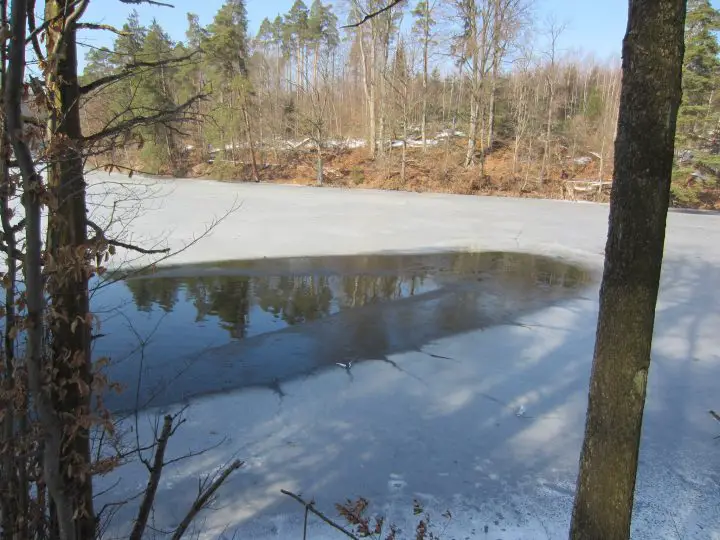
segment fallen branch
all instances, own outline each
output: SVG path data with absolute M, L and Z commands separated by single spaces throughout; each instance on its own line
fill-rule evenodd
M 164 457 L 168 441 L 172 433 L 173 417 L 169 415 L 165 416 L 161 434 L 158 439 L 154 457 L 153 464 L 149 469 L 150 474 L 144 496 L 138 512 L 138 516 L 136 520 L 128 540 L 141 540 L 147 525 L 148 519 L 153 506 L 157 490 L 161 477 L 164 464 Z
M 154 249 L 147 249 L 113 239 L 108 239 L 105 234 L 102 228 L 91 220 L 86 219 L 86 222 L 89 227 L 95 231 L 96 236 L 89 240 L 91 243 L 98 242 L 103 242 L 113 246 L 122 248 L 144 254 L 166 254 L 170 252 L 170 248 Z
M 709 413 L 714 418 L 719 422 L 720 422 L 720 415 L 714 411 L 712 410 L 710 410 Z
M 353 540 L 360 540 L 359 538 L 339 525 L 315 508 L 314 501 L 307 502 L 297 495 L 282 488 L 280 492 L 292 498 L 304 506 L 307 512 L 312 512 L 326 523 Z
M 193 521 L 197 515 L 207 504 L 210 499 L 219 488 L 226 480 L 232 472 L 238 469 L 244 465 L 244 461 L 236 460 L 226 467 L 211 484 L 204 489 L 201 487 L 198 496 L 185 517 L 175 531 L 171 540 L 180 540 L 187 531 L 188 527 Z

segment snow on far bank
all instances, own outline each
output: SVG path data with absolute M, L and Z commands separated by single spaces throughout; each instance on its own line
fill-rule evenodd
M 237 457 L 248 464 L 222 488 L 214 510 L 203 514 L 201 538 L 237 537 L 260 538 L 302 538 L 302 507 L 280 494 L 281 488 L 300 492 L 334 517 L 333 503 L 362 494 L 392 520 L 410 530 L 413 497 L 424 501 L 439 525 L 446 508 L 454 514 L 443 538 L 560 538 L 566 536 L 582 434 L 597 309 L 597 285 L 577 298 L 521 318 L 517 323 L 461 334 L 428 343 L 419 350 L 392 355 L 393 363 L 369 362 L 353 367 L 352 379 L 342 368 L 285 384 L 282 397 L 267 390 L 248 390 L 193 401 L 185 414 L 188 420 L 170 445 L 173 456 L 227 439 L 216 449 L 168 469 L 159 492 L 155 526 L 173 526 L 191 502 L 200 476 Z M 93 201 L 105 200 L 95 220 L 107 219 L 114 197 L 127 199 L 114 210 L 125 219 L 123 238 L 148 246 L 165 245 L 178 250 L 216 218 L 239 205 L 212 233 L 171 260 L 172 264 L 222 259 L 462 249 L 523 251 L 563 257 L 601 269 L 607 224 L 607 206 L 551 201 L 223 183 L 201 180 L 164 180 L 152 182 L 115 175 L 92 175 Z M 706 411 L 720 406 L 717 387 L 720 376 L 720 216 L 671 213 L 643 437 L 633 538 L 720 538 L 717 424 Z M 122 498 L 145 486 L 146 478 L 143 468 L 131 464 L 98 483 L 98 490 L 116 483 L 111 498 Z M 311 518 L 311 539 L 338 538 L 336 533 Z M 117 524 L 132 520 L 134 506 L 120 511 Z M 148 412 L 139 423 L 145 435 L 155 412 Z M 128 254 L 136 266 L 152 259 Z

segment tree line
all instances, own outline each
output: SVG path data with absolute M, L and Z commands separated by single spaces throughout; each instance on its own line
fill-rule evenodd
M 249 35 L 244 0 L 226 1 L 207 27 L 200 26 L 198 16 L 188 12 L 185 41 L 174 42 L 156 20 L 145 28 L 132 13 L 111 48 L 89 49 L 83 80 L 90 82 L 131 64 L 186 59 L 171 66 L 142 70 L 124 81 L 121 93 L 116 87 L 86 96 L 83 119 L 89 125 L 103 125 L 116 119 L 128 106 L 140 108 L 182 103 L 189 95 L 209 94 L 190 109 L 193 125 L 156 127 L 154 133 L 138 129 L 136 153 L 127 145 L 118 159 L 147 172 L 185 174 L 193 164 L 210 161 L 245 165 L 241 177 L 258 180 L 262 168 L 287 161 L 289 153 L 304 143 L 317 157 L 318 182 L 323 181 L 323 157 L 327 151 L 351 140 L 351 146 L 363 145 L 368 156 L 404 179 L 409 152 L 445 150 L 452 161 L 483 176 L 487 156 L 499 151 L 522 190 L 579 174 L 589 162 L 594 162 L 593 179 L 611 179 L 620 87 L 620 66 L 616 60 L 601 61 L 581 52 L 560 49 L 564 26 L 554 21 L 534 22 L 531 0 L 470 0 L 402 2 L 359 25 L 357 21 L 386 5 L 379 0 L 350 0 L 341 12 L 318 0 L 309 5 L 297 0 L 287 13 L 261 21 L 256 36 Z M 715 154 L 720 107 L 717 94 L 718 68 L 716 30 L 720 28 L 719 12 L 706 0 L 689 0 L 686 30 L 685 88 L 678 129 L 679 144 L 702 154 Z

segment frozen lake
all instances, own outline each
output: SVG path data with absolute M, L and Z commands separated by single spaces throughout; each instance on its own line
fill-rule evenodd
M 283 488 L 304 494 L 333 516 L 333 504 L 358 495 L 370 499 L 372 506 L 409 531 L 414 497 L 422 501 L 441 525 L 446 508 L 454 514 L 443 538 L 559 538 L 566 537 L 581 441 L 596 321 L 598 282 L 607 228 L 607 207 L 593 204 L 387 192 L 230 184 L 187 180 L 152 182 L 98 174 L 93 180 L 94 202 L 102 202 L 96 221 L 112 211 L 127 220 L 115 229 L 126 240 L 181 249 L 232 206 L 240 205 L 206 237 L 191 245 L 152 276 L 121 284 L 102 301 L 109 311 L 97 347 L 129 347 L 115 340 L 128 320 L 109 318 L 118 298 L 133 317 L 142 340 L 169 323 L 169 335 L 145 348 L 171 346 L 166 363 L 198 354 L 225 364 L 229 378 L 215 379 L 213 370 L 197 368 L 186 387 L 179 383 L 157 403 L 165 410 L 179 400 L 188 401 L 187 420 L 169 446 L 174 456 L 220 443 L 216 449 L 166 470 L 155 513 L 156 527 L 172 527 L 192 501 L 199 477 L 238 457 L 247 463 L 222 489 L 214 509 L 203 514 L 200 537 L 302 538 L 302 508 L 278 492 Z M 674 212 L 670 216 L 640 460 L 633 538 L 720 538 L 719 427 L 707 410 L 720 408 L 720 216 Z M 444 273 L 449 253 L 491 252 L 527 263 L 527 254 L 556 268 L 582 269 L 584 286 L 541 288 L 524 274 L 485 273 L 485 282 L 469 279 L 473 272 Z M 401 254 L 426 262 L 395 266 L 391 275 L 401 278 L 371 305 L 347 309 L 348 287 L 360 275 L 380 276 L 383 272 L 336 269 L 318 273 L 306 259 L 344 256 Z M 113 486 L 102 501 L 125 498 L 144 488 L 147 471 L 133 463 L 98 481 L 98 490 Z M 219 270 L 213 261 L 262 259 L 305 260 L 306 267 L 289 272 L 277 261 L 251 276 L 247 269 Z M 276 317 L 288 296 L 309 288 L 325 291 L 326 308 L 319 310 L 313 293 L 309 311 Z M 251 350 L 277 368 L 291 350 L 300 350 L 313 364 L 295 374 L 252 366 Z M 336 533 L 311 519 L 310 538 L 338 538 Z M 145 437 L 157 409 L 140 414 L 137 427 Z M 466 322 L 474 312 L 488 318 L 460 327 L 450 317 L 459 311 Z M 133 518 L 130 504 L 119 511 L 116 534 Z M 336 352 L 356 360 L 350 372 L 334 365 Z M 134 391 L 114 404 L 122 410 L 135 400 Z M 258 375 L 258 384 L 237 387 L 236 380 Z M 426 280 L 412 295 L 413 275 Z M 362 322 L 369 333 L 349 339 L 351 329 L 362 331 Z M 130 382 L 131 372 L 113 368 Z M 278 285 L 290 273 L 292 284 Z M 475 303 L 461 303 L 468 293 Z M 386 328 L 385 342 L 376 337 Z

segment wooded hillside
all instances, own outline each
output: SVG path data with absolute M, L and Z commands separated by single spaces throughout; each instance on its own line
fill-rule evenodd
M 183 120 L 143 127 L 141 119 L 130 138 L 111 157 L 100 147 L 95 165 L 113 162 L 148 173 L 215 177 L 228 180 L 259 180 L 469 193 L 505 193 L 515 195 L 605 199 L 609 193 L 620 84 L 619 60 L 600 61 L 589 55 L 562 51 L 557 44 L 565 28 L 554 21 L 536 21 L 530 0 L 425 0 L 402 2 L 359 26 L 350 26 L 387 4 L 376 0 L 351 0 L 338 11 L 318 0 L 309 5 L 297 0 L 285 15 L 261 21 L 257 35 L 250 36 L 244 0 L 228 0 L 206 28 L 189 12 L 185 41 L 173 42 L 157 20 L 146 25 L 133 13 L 109 49 L 89 49 L 84 76 L 83 122 L 94 131 L 172 107 L 181 110 Z M 707 0 L 689 1 L 684 72 L 684 99 L 678 124 L 678 164 L 672 189 L 675 205 L 715 208 L 718 192 L 720 101 L 718 97 L 718 13 Z M 126 70 L 129 76 L 95 91 L 94 82 Z

